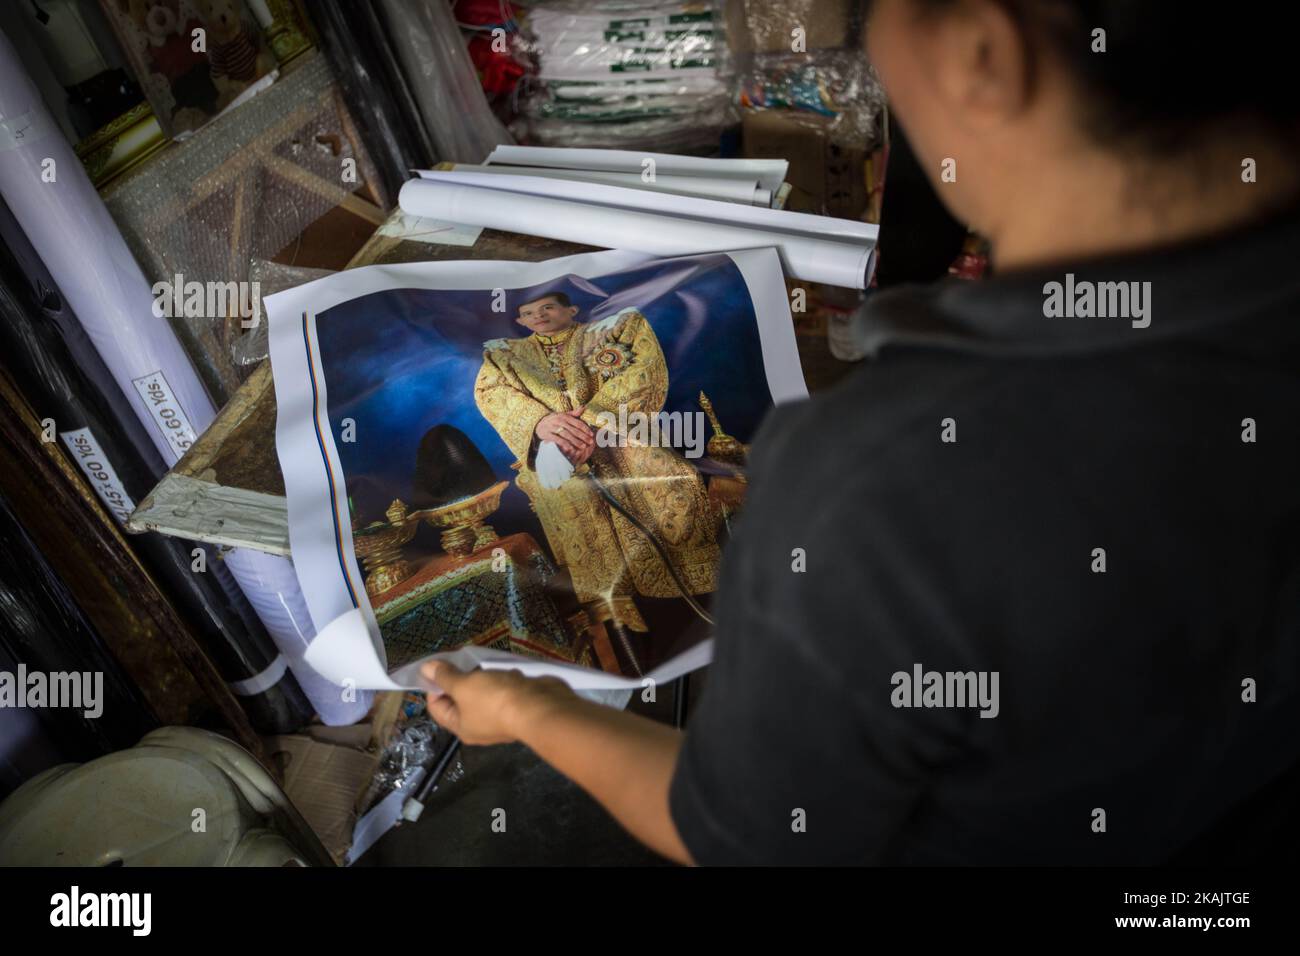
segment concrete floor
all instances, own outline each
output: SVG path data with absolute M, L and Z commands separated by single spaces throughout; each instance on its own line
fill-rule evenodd
M 494 747 L 463 747 L 461 758 L 466 774 L 460 779 L 437 790 L 417 823 L 402 825 L 388 832 L 357 862 L 356 866 L 649 866 L 670 864 L 634 840 L 588 795 L 519 744 Z M 628 709 L 669 724 L 672 718 L 673 694 L 671 686 L 660 693 L 655 704 L 643 703 L 636 694 Z M 707 670 L 691 675 L 690 696 L 692 708 L 703 690 Z M 505 810 L 505 832 L 493 832 L 494 810 Z

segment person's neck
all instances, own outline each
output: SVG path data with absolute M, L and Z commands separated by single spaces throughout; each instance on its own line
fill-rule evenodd
M 988 234 L 994 267 L 1000 271 L 1094 258 L 1177 244 L 1246 226 L 1297 200 L 1300 181 L 1287 159 L 1275 148 L 1235 146 L 1232 150 L 1219 149 L 1192 163 L 1181 157 L 1164 166 L 1152 162 L 1144 166 L 1116 155 L 1092 152 L 1067 165 L 1064 161 L 1041 164 L 1052 172 L 1046 177 L 1017 179 L 997 227 Z M 1246 156 L 1257 159 L 1258 181 L 1243 183 L 1241 163 Z

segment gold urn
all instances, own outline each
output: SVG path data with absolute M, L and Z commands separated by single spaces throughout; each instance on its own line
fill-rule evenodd
M 403 546 L 410 542 L 418 529 L 418 521 L 409 520 L 406 504 L 399 500 L 394 500 L 385 513 L 387 521 L 377 521 L 363 528 L 353 527 L 353 550 L 365 569 L 365 587 L 367 594 L 372 596 L 380 594 L 410 577 L 413 570 L 401 551 Z
M 509 481 L 501 481 L 475 495 L 437 507 L 410 513 L 409 520 L 416 521 L 423 520 L 440 531 L 441 546 L 448 554 L 463 557 L 489 545 L 499 537 L 486 519 L 498 510 L 503 492 L 509 485 Z

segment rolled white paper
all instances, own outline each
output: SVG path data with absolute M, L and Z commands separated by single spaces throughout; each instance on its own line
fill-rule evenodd
M 639 210 L 683 218 L 818 238 L 829 238 L 857 244 L 875 244 L 879 226 L 864 222 L 792 211 L 753 207 L 740 204 L 633 189 L 591 181 L 561 181 L 533 175 L 527 168 L 516 168 L 509 174 L 498 173 L 485 175 L 483 169 L 417 170 L 419 178 L 571 200 L 589 204 Z
M 0 34 L 0 191 L 50 272 L 167 462 L 174 462 L 213 418 L 213 406 L 165 318 L 154 315 L 151 288 L 81 164 L 49 114 L 7 38 Z
M 374 696 L 355 685 L 337 685 L 319 674 L 306 660 L 306 653 L 317 635 L 292 562 L 285 558 L 249 549 L 233 549 L 223 559 L 279 649 L 285 656 L 296 678 L 323 721 L 333 725 L 351 724 L 362 718 L 370 708 Z
M 591 182 L 637 189 L 754 205 L 770 205 L 771 194 L 768 190 L 760 189 L 756 178 L 743 179 L 720 176 L 690 176 L 656 175 L 652 181 L 646 181 L 641 172 L 562 169 L 521 166 L 454 164 L 451 171 L 492 175 L 521 175 L 581 182 Z
M 865 288 L 875 242 L 841 240 L 689 218 L 634 208 L 602 205 L 447 181 L 445 177 L 463 177 L 471 174 L 444 173 L 406 182 L 399 195 L 400 208 L 413 215 L 574 242 L 672 256 L 772 247 L 777 250 L 787 274 L 796 279 L 858 289 Z M 537 180 L 558 187 L 576 186 L 593 195 L 611 191 L 633 194 L 664 202 L 683 198 L 604 186 Z M 777 212 L 732 204 L 714 203 L 745 213 Z M 705 204 L 706 200 L 682 200 L 688 203 Z
M 756 178 L 764 188 L 774 193 L 779 189 L 788 170 L 788 162 L 784 160 L 746 159 L 713 159 L 625 150 L 612 150 L 588 148 L 553 148 L 509 145 L 496 147 L 488 158 L 486 163 L 524 166 L 633 172 L 639 174 L 646 168 L 645 160 L 652 160 L 656 175 L 703 176 L 725 176 L 744 179 Z

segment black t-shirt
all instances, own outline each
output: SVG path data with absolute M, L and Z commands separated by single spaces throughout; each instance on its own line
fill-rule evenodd
M 1240 234 L 1157 252 L 880 294 L 871 305 L 862 338 L 873 357 L 834 389 L 773 412 L 754 441 L 748 505 L 722 565 L 714 662 L 700 707 L 692 716 L 670 794 L 671 816 L 698 863 L 1156 863 L 1179 857 L 1300 760 L 1300 218 L 1290 216 Z M 1150 317 L 1082 317 L 1085 283 L 1135 282 Z M 1048 317 L 1054 281 L 1075 305 L 1074 316 Z M 1092 286 L 1112 308 L 1121 306 L 1114 286 Z

